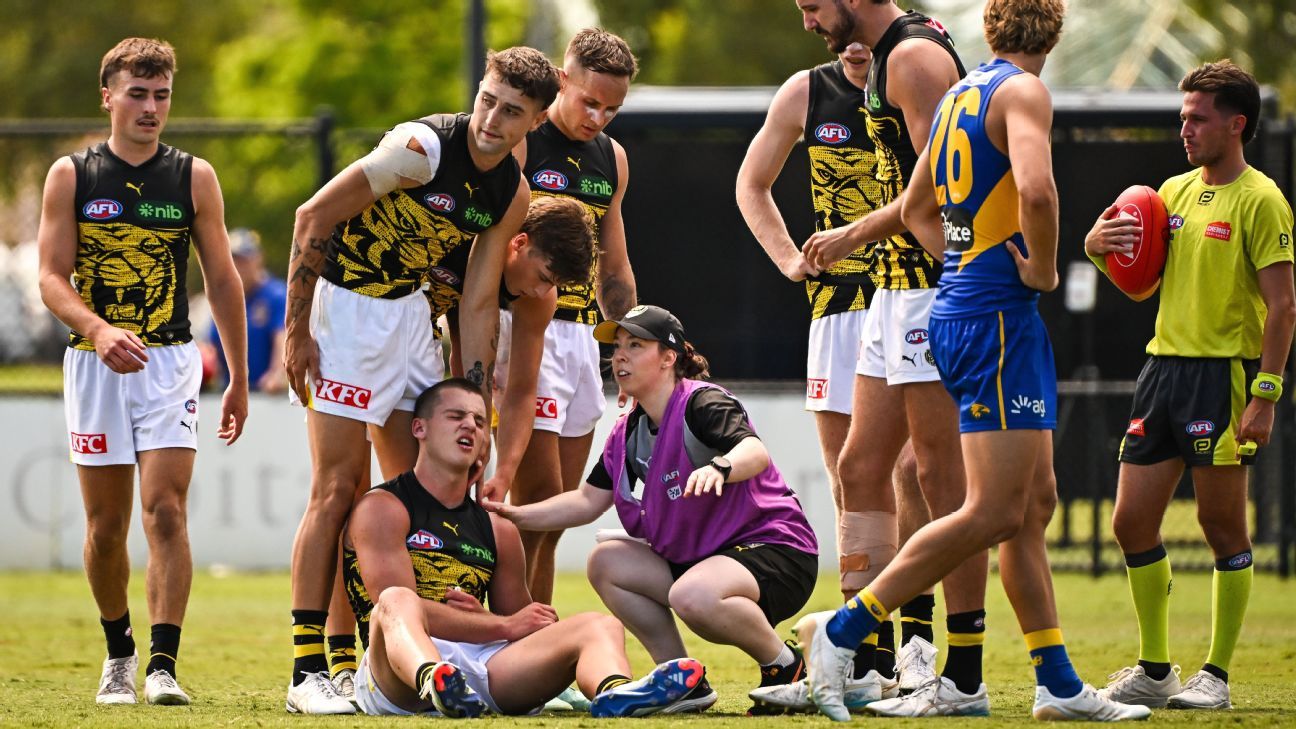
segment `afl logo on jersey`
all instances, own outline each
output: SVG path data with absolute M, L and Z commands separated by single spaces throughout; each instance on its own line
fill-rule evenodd
M 838 123 L 828 122 L 818 126 L 815 131 L 815 137 L 820 141 L 826 144 L 840 144 L 850 139 L 851 133 L 847 127 Z
M 907 332 L 905 336 L 905 341 L 910 344 L 917 345 L 923 344 L 927 342 L 929 338 L 929 332 L 925 329 L 914 329 Z
M 441 548 L 444 544 L 441 539 L 426 530 L 422 529 L 407 538 L 407 547 L 413 547 L 419 549 L 429 550 Z
M 557 191 L 566 189 L 568 185 L 568 180 L 566 176 L 559 172 L 547 169 L 536 172 L 532 179 L 535 184 L 545 189 Z
M 123 211 L 123 207 L 119 202 L 109 199 L 97 199 L 89 202 L 83 207 L 83 214 L 88 218 L 95 220 L 109 220 L 118 217 Z
M 457 289 L 461 283 L 461 279 L 456 273 L 449 269 L 444 267 L 433 267 L 428 270 L 428 274 L 430 278 L 445 285 L 453 287 Z
M 453 197 L 443 193 L 435 193 L 425 196 L 425 202 L 429 208 L 439 212 L 447 213 L 455 210 L 455 201 Z
M 1178 214 L 1169 215 L 1168 224 L 1173 231 L 1183 227 L 1184 223 L 1184 220 L 1182 216 Z

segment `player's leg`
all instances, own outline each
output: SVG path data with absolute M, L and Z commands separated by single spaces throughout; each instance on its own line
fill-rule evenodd
M 850 424 L 850 414 L 825 411 L 814 412 L 817 431 L 826 472 L 835 509 L 835 513 L 840 514 L 844 506 L 842 491 L 837 466 Z M 840 545 L 840 533 L 836 537 Z
M 140 488 L 142 520 L 149 547 L 149 557 L 146 572 L 146 593 L 150 611 L 151 631 L 150 659 L 146 669 L 146 698 L 151 703 L 185 705 L 190 699 L 176 684 L 176 666 L 182 625 L 192 582 L 192 562 L 187 529 L 187 495 L 192 475 L 195 451 L 187 448 L 162 448 L 139 452 Z
M 757 603 L 760 598 L 760 588 L 753 574 L 740 563 L 726 556 L 713 556 L 689 568 L 670 588 L 668 598 L 670 606 L 689 628 L 700 637 L 709 642 L 737 647 L 763 666 L 772 664 L 785 647 Z
M 512 503 L 522 505 L 539 502 L 561 493 L 563 489 L 562 468 L 558 433 L 538 428 L 532 432 L 530 440 L 521 460 L 508 497 Z M 519 530 L 526 559 L 527 582 L 533 599 L 545 603 L 552 602 L 552 552 L 546 561 L 540 551 L 547 542 L 544 532 Z M 547 561 L 549 580 L 544 584 L 540 584 L 537 575 L 542 572 L 541 563 Z
M 1193 467 L 1193 478 L 1197 502 L 1198 520 L 1215 559 L 1212 590 L 1212 623 L 1210 648 L 1202 669 L 1184 682 L 1182 691 L 1170 697 L 1167 704 L 1170 708 L 1199 708 L 1218 709 L 1231 707 L 1228 673 L 1233 652 L 1239 638 L 1252 587 L 1253 561 L 1248 530 L 1246 468 L 1240 465 Z
M 403 587 L 389 587 L 379 595 L 370 617 L 370 641 L 358 674 L 357 701 L 367 714 L 415 713 L 434 708 L 449 717 L 479 716 L 487 707 L 467 686 L 464 676 L 451 664 L 442 662 L 442 655 L 429 635 L 430 621 L 423 600 L 413 590 Z
M 86 533 L 83 549 L 83 561 L 88 582 L 98 609 L 107 644 L 107 653 L 96 699 L 97 703 L 136 703 L 135 676 L 137 669 L 137 657 L 128 608 L 127 592 L 130 570 L 127 541 L 134 498 L 135 466 L 121 464 L 101 466 L 78 465 L 77 470 L 86 518 Z
M 355 705 L 355 676 L 358 666 L 356 655 L 357 637 L 356 633 L 357 623 L 346 593 L 344 576 L 341 564 L 341 541 L 339 547 L 339 558 L 335 566 L 336 574 L 325 627 L 326 643 L 330 676 L 338 693 Z M 357 500 L 371 488 L 371 469 L 365 468 L 362 480 L 355 493 Z
M 901 639 L 897 650 L 892 620 L 883 621 L 878 631 L 877 669 L 884 679 L 894 675 L 897 682 L 895 690 L 907 693 L 932 680 L 935 675 L 936 651 L 933 628 L 935 597 L 935 584 L 901 606 L 899 612 Z M 931 513 L 921 490 L 912 443 L 907 441 L 897 460 L 892 476 L 896 496 L 899 531 L 899 546 L 903 546 L 916 531 L 931 521 Z
M 583 694 L 591 699 L 610 688 L 630 681 L 630 665 L 625 653 L 624 629 L 619 621 L 610 616 L 589 612 L 565 618 L 503 648 L 487 662 L 491 694 L 496 704 L 507 713 L 524 713 L 544 704 L 575 681 Z
M 598 544 L 589 556 L 587 569 L 590 582 L 606 606 L 644 646 L 653 660 L 658 663 L 686 656 L 684 644 L 669 606 L 669 595 L 674 579 L 668 564 L 644 544 L 626 540 L 610 540 Z

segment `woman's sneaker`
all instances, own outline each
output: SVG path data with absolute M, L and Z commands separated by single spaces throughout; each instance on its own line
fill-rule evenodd
M 1174 709 L 1231 709 L 1230 692 L 1227 682 L 1202 669 L 1191 677 L 1184 684 L 1182 690 L 1169 698 L 1166 707 Z

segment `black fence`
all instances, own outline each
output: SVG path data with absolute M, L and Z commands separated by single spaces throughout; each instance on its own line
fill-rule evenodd
M 784 280 L 749 233 L 733 201 L 736 174 L 750 140 L 763 121 L 773 89 L 640 89 L 636 89 L 609 131 L 626 147 L 632 174 L 623 212 L 641 300 L 674 310 L 722 380 L 803 381 L 808 310 L 802 286 Z M 1092 311 L 1068 312 L 1063 291 L 1043 297 L 1040 308 L 1053 340 L 1062 388 L 1055 448 L 1061 505 L 1051 531 L 1056 566 L 1099 572 L 1122 564 L 1108 527 L 1115 488 L 1115 453 L 1128 416 L 1129 399 L 1155 319 L 1155 302 L 1133 303 L 1101 281 Z M 1082 239 L 1099 213 L 1129 184 L 1154 185 L 1189 168 L 1178 140 L 1180 94 L 1173 92 L 1130 94 L 1062 92 L 1055 94 L 1054 165 L 1060 196 L 1060 270 L 1084 260 Z M 269 263 L 283 273 L 294 209 L 338 169 L 371 146 L 381 129 L 337 129 L 324 111 L 313 119 L 270 122 L 175 120 L 168 125 L 166 140 L 213 162 L 222 178 L 229 225 L 261 229 Z M 38 224 L 40 184 L 52 160 L 107 136 L 103 120 L 0 121 L 0 157 L 8 161 L 0 185 L 0 243 L 30 246 Z M 64 333 L 30 294 L 34 280 L 15 253 L 0 264 L 0 332 L 19 331 L 0 338 L 0 392 L 59 392 L 50 377 L 27 365 L 58 362 Z M 1252 520 L 1258 566 L 1289 574 L 1296 531 L 1296 500 L 1292 480 L 1295 430 L 1291 403 L 1281 409 L 1274 441 L 1252 473 Z M 1294 125 L 1277 114 L 1275 99 L 1267 93 L 1260 133 L 1246 151 L 1250 162 L 1275 180 L 1291 198 Z M 774 196 L 796 241 L 813 232 L 806 153 L 798 146 L 775 185 Z M 1167 542 L 1186 551 L 1175 566 L 1209 568 L 1211 561 L 1201 539 L 1185 481 L 1166 522 Z

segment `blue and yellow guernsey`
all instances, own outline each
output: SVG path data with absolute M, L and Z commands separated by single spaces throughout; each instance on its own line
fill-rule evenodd
M 944 267 L 932 313 L 932 317 L 959 318 L 1020 309 L 1035 304 L 1040 293 L 1022 284 L 1015 262 L 1004 244 L 1016 245 L 1025 253 L 1018 213 L 1018 192 L 1008 156 L 992 144 L 986 128 L 987 113 L 994 93 L 1004 81 L 1024 71 L 1007 61 L 997 58 L 978 67 L 948 91 L 943 98 L 934 121 L 929 144 L 931 169 L 945 234 Z

